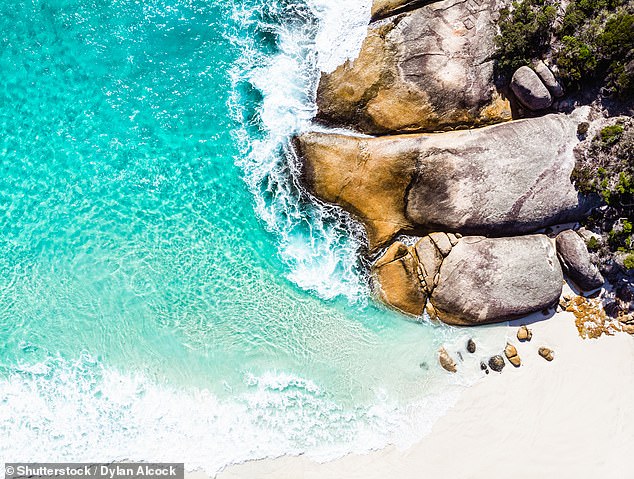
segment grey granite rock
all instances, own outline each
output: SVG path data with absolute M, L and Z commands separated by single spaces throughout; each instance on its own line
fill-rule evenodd
M 557 236 L 556 241 L 557 253 L 565 274 L 583 291 L 589 291 L 600 287 L 604 284 L 604 279 L 596 266 L 592 263 L 585 243 L 581 237 L 573 230 L 565 230 Z
M 498 94 L 493 81 L 493 55 L 495 51 L 496 17 L 499 13 L 500 0 L 444 0 L 426 5 L 409 12 L 371 24 L 358 57 L 342 65 L 333 72 L 322 75 L 317 94 L 318 120 L 332 126 L 344 126 L 370 134 L 429 131 L 448 129 L 458 126 L 475 126 L 510 120 L 511 114 L 509 102 Z M 419 2 L 387 1 L 375 3 L 375 8 L 401 6 Z
M 539 60 L 533 63 L 533 69 L 537 74 L 543 83 L 547 88 L 553 97 L 558 98 L 562 97 L 564 94 L 563 88 L 550 69 L 543 61 Z
M 474 325 L 501 321 L 539 311 L 557 302 L 561 294 L 563 282 L 563 275 L 551 240 L 542 234 L 505 238 L 465 237 L 456 245 L 442 263 L 439 283 L 429 298 L 442 322 L 459 325 Z
M 552 97 L 548 89 L 534 70 L 527 66 L 522 66 L 516 70 L 511 80 L 511 89 L 519 101 L 527 108 L 534 111 L 549 108 L 552 104 Z

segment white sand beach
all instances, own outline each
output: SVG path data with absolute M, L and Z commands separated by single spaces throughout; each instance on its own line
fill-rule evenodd
M 217 476 L 222 479 L 351 479 L 424 478 L 445 479 L 496 478 L 533 479 L 538 477 L 627 479 L 634 477 L 631 455 L 634 438 L 634 337 L 624 333 L 593 339 L 580 339 L 571 313 L 563 312 L 549 319 L 532 323 L 533 340 L 525 344 L 514 340 L 523 363 L 517 370 L 507 363 L 501 374 L 493 372 L 465 391 L 455 406 L 435 424 L 430 435 L 408 450 L 399 450 L 393 447 L 363 455 L 352 455 L 327 463 L 320 464 L 303 457 L 289 457 L 251 462 L 229 468 Z M 555 350 L 555 359 L 549 363 L 537 354 L 541 345 Z M 505 328 L 508 338 L 514 338 L 518 325 L 525 323 L 527 319 L 496 327 Z

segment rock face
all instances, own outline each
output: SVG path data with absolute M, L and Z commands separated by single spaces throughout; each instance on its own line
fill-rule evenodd
M 390 240 L 398 231 L 412 227 L 411 223 L 405 216 L 405 190 L 411 182 L 415 171 L 415 153 L 404 148 L 401 137 L 374 139 L 370 139 L 312 132 L 302 135 L 295 142 L 299 156 L 303 159 L 302 166 L 303 183 L 316 196 L 321 200 L 339 205 L 354 215 L 365 225 L 370 246 L 373 248 Z
M 456 245 L 442 263 L 439 283 L 429 298 L 442 322 L 459 325 L 474 325 L 500 321 L 524 315 L 541 310 L 557 302 L 562 290 L 563 275 L 551 241 L 542 234 L 507 238 L 465 237 Z
M 384 303 L 405 313 L 416 316 L 422 315 L 427 297 L 421 286 L 418 276 L 418 262 L 411 249 L 399 242 L 395 242 L 374 265 L 372 269 L 372 275 L 375 290 L 378 296 Z
M 604 284 L 604 279 L 598 269 L 591 261 L 589 253 L 583 240 L 577 233 L 572 230 L 566 230 L 557 235 L 556 242 L 558 256 L 564 271 L 569 278 L 583 291 L 589 291 L 600 287 Z
M 543 61 L 539 60 L 533 63 L 533 69 L 537 74 L 543 83 L 549 91 L 553 97 L 560 98 L 564 93 L 563 89 L 560 83 L 558 82 L 553 73 L 547 65 Z
M 384 244 L 400 231 L 449 231 L 467 234 L 508 236 L 530 232 L 550 225 L 579 219 L 585 211 L 569 178 L 576 162 L 572 150 L 577 142 L 575 122 L 565 115 L 549 115 L 544 117 L 515 121 L 476 130 L 450 132 L 438 134 L 401 135 L 370 138 L 314 132 L 301 135 L 296 142 L 298 153 L 302 159 L 304 184 L 321 200 L 339 205 L 357 217 L 366 227 L 371 249 Z M 443 250 L 456 237 L 444 235 L 441 239 Z
M 550 107 L 552 103 L 552 97 L 548 89 L 534 70 L 527 66 L 521 66 L 514 74 L 511 80 L 511 89 L 521 103 L 530 110 L 541 110 Z
M 509 120 L 511 116 L 509 103 L 498 94 L 493 82 L 493 54 L 495 50 L 494 40 L 499 6 L 497 0 L 471 1 L 445 0 L 429 4 L 404 14 L 371 24 L 358 58 L 342 65 L 333 72 L 322 75 L 317 94 L 318 120 L 330 126 L 345 126 L 370 134 L 430 131 L 452 128 L 458 126 L 477 126 Z M 385 0 L 375 2 L 374 14 L 376 18 L 422 3 L 413 1 Z
M 374 0 L 372 7 L 372 20 L 374 21 L 422 6 L 434 0 Z
M 542 227 L 578 218 L 581 214 L 578 196 L 570 180 L 570 175 L 574 166 L 573 148 L 576 143 L 576 124 L 567 117 L 559 115 L 549 115 L 545 117 L 517 121 L 473 131 L 455 132 L 420 138 L 417 173 L 408 192 L 406 216 L 415 224 L 434 230 L 455 231 L 466 234 L 499 235 L 509 236 L 529 232 Z
M 539 355 L 545 359 L 550 362 L 554 359 L 554 353 L 551 349 L 544 347 L 540 347 L 538 351 Z

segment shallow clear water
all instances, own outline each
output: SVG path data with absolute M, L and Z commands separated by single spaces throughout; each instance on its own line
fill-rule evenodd
M 310 204 L 294 184 L 287 146 L 290 133 L 305 127 L 313 112 L 312 96 L 319 68 L 335 54 L 319 48 L 330 39 L 324 28 L 341 7 L 329 1 L 218 0 L 119 1 L 0 1 L 0 452 L 0 460 L 175 460 L 213 472 L 232 462 L 278 454 L 304 452 L 321 458 L 418 438 L 453 400 L 446 377 L 430 367 L 439 344 L 458 333 L 410 322 L 372 303 L 351 230 L 356 229 L 335 210 Z M 356 1 L 344 11 L 367 13 L 368 2 Z M 349 37 L 340 46 L 340 53 L 354 43 Z

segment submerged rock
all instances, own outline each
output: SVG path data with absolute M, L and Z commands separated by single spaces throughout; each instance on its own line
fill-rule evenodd
M 575 161 L 572 149 L 577 142 L 575 122 L 565 115 L 548 115 L 543 117 L 510 122 L 476 130 L 431 134 L 404 135 L 370 138 L 314 132 L 301 135 L 295 143 L 302 162 L 304 185 L 321 200 L 339 205 L 359 219 L 366 228 L 371 249 L 387 242 L 400 231 L 423 229 L 431 231 L 451 231 L 455 233 L 510 236 L 529 232 L 550 225 L 579 219 L 585 211 L 570 180 Z M 457 238 L 439 232 L 437 245 L 446 254 Z
M 488 364 L 491 370 L 498 372 L 501 372 L 505 366 L 504 358 L 500 355 L 495 355 L 489 359 Z
M 318 120 L 331 126 L 349 127 L 370 134 L 401 132 L 432 131 L 460 126 L 475 126 L 509 120 L 511 116 L 509 103 L 497 93 L 493 78 L 493 55 L 495 51 L 496 19 L 500 5 L 498 0 L 484 0 L 480 1 L 444 0 L 426 5 L 407 13 L 371 24 L 358 57 L 342 65 L 333 72 L 322 75 L 317 94 Z M 423 2 L 392 0 L 375 2 L 373 13 L 374 19 Z
M 474 325 L 502 321 L 541 310 L 558 301 L 562 290 L 563 275 L 551 241 L 543 234 L 516 237 L 502 238 L 464 237 L 444 260 L 440 269 L 440 280 L 430 297 L 438 317 L 444 322 L 457 325 Z
M 511 89 L 519 101 L 527 108 L 534 111 L 549 108 L 552 104 L 552 97 L 548 89 L 534 70 L 527 66 L 522 66 L 516 70 L 511 80 Z
M 583 291 L 589 291 L 600 287 L 604 284 L 604 279 L 598 269 L 592 262 L 585 243 L 581 237 L 573 230 L 564 230 L 556 238 L 557 253 L 565 274 Z
M 475 353 L 476 349 L 476 345 L 474 341 L 470 338 L 467 342 L 466 348 L 469 353 Z
M 456 363 L 455 362 L 448 353 L 444 347 L 439 350 L 439 361 L 442 367 L 446 370 L 453 373 L 457 371 Z

